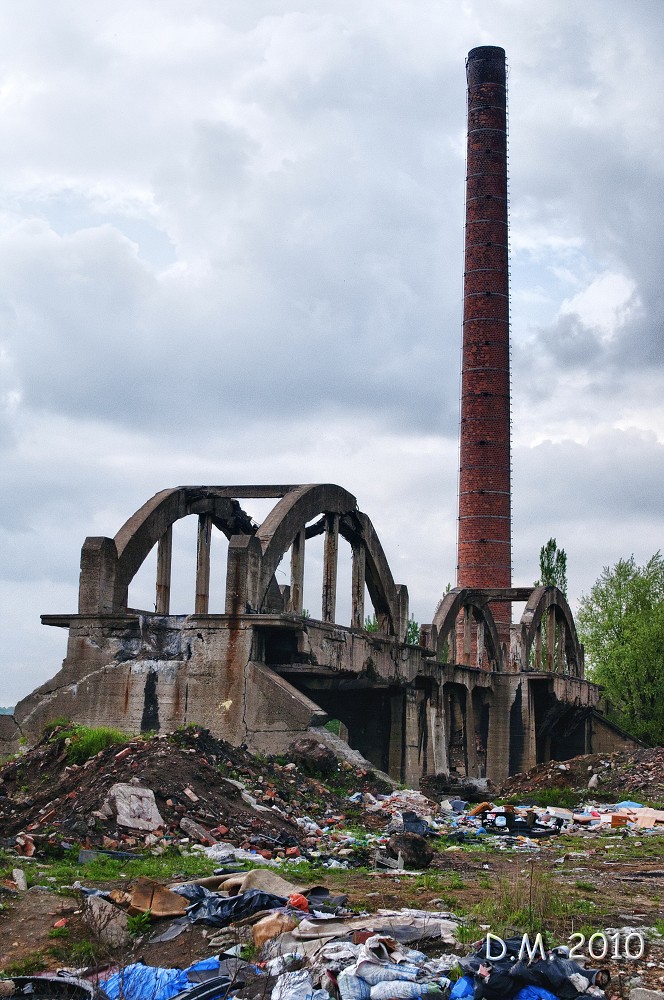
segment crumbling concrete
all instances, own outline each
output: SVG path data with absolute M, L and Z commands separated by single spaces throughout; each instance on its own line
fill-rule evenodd
M 590 751 L 599 729 L 595 714 L 600 690 L 583 678 L 583 655 L 567 603 L 556 588 L 451 591 L 439 605 L 432 623 L 422 627 L 419 645 L 405 644 L 408 604 L 406 587 L 396 585 L 374 528 L 347 491 L 329 484 L 280 487 L 183 487 L 158 494 L 136 513 L 113 539 L 86 539 L 82 551 L 79 614 L 43 617 L 46 624 L 69 628 L 67 656 L 59 673 L 16 706 L 16 721 L 30 740 L 36 738 L 46 722 L 61 715 L 89 725 L 109 724 L 128 732 L 167 731 L 195 722 L 230 742 L 264 752 L 279 752 L 331 718 L 339 720 L 350 745 L 394 779 L 416 786 L 421 776 L 443 773 L 458 777 L 488 778 L 496 783 L 541 761 Z M 156 603 L 164 614 L 128 608 L 128 585 L 152 546 L 171 534 L 172 519 L 190 515 L 199 517 L 198 560 L 208 567 L 196 577 L 196 601 L 199 606 L 209 572 L 208 520 L 229 538 L 225 613 L 169 614 L 170 579 L 164 557 L 157 560 Z M 319 619 L 302 614 L 301 591 L 307 540 L 320 532 L 329 538 Z M 340 537 L 351 546 L 353 627 L 335 623 L 337 558 Z M 498 638 L 491 607 L 520 599 L 527 603 L 520 624 L 513 626 L 509 654 Z M 241 497 L 274 495 L 278 502 L 261 526 L 255 525 L 238 504 Z M 379 632 L 363 629 L 365 586 L 376 610 Z M 274 574 L 283 557 L 290 554 L 291 584 L 277 587 Z M 559 637 L 549 656 L 542 651 L 542 622 Z M 454 662 L 458 648 L 465 662 Z M 603 745 L 611 737 L 602 729 Z

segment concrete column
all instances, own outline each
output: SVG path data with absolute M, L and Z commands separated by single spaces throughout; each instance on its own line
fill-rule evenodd
M 484 622 L 482 621 L 477 623 L 477 633 L 476 664 L 480 670 L 483 666 L 484 654 Z
M 472 694 L 472 690 L 466 688 L 464 731 L 466 754 L 466 773 L 468 777 L 478 777 L 478 767 L 476 746 L 475 725 L 475 715 Z
M 400 692 L 390 696 L 390 709 L 391 713 L 389 747 L 388 752 L 388 774 L 396 781 L 401 783 L 404 779 L 403 767 L 404 763 L 404 747 L 403 743 L 404 723 L 404 694 Z
M 566 628 L 565 622 L 561 620 L 558 625 L 557 636 L 556 671 L 561 674 L 565 672 L 565 650 Z
M 155 610 L 157 614 L 168 615 L 170 611 L 170 597 L 172 550 L 172 524 L 167 529 L 158 542 Z
M 335 622 L 336 598 L 339 514 L 327 514 L 326 521 L 324 547 L 324 563 L 322 601 L 322 620 L 331 623 Z
M 225 614 L 230 615 L 244 614 L 248 611 L 256 611 L 262 598 L 259 594 L 259 586 L 262 552 L 260 542 L 255 535 L 233 535 L 229 542 L 226 581 L 226 591 Z
M 555 661 L 555 607 L 552 606 L 547 609 L 547 620 L 546 637 L 547 641 L 546 660 L 546 670 L 551 673 L 554 669 Z
M 405 727 L 404 750 L 404 769 L 403 780 L 407 787 L 414 788 L 419 787 L 419 780 L 421 772 L 419 761 L 419 710 L 418 691 L 413 688 L 407 688 L 405 692 Z
M 534 684 L 528 682 L 526 696 L 522 698 L 522 718 L 524 733 L 524 749 L 522 765 L 522 770 L 525 771 L 529 770 L 537 764 L 537 754 L 535 724 L 534 697 Z
M 364 544 L 360 541 L 352 542 L 352 612 L 351 625 L 355 628 L 363 628 L 365 616 L 364 608 L 366 556 Z
M 487 745 L 487 766 L 486 775 L 489 780 L 498 785 L 502 784 L 508 777 L 510 756 L 510 710 L 515 694 L 515 690 L 511 685 L 501 684 L 495 686 L 494 695 L 489 712 L 489 725 Z
M 198 529 L 196 584 L 195 614 L 207 614 L 209 609 L 210 547 L 211 540 L 212 520 L 211 514 L 199 514 Z
M 291 576 L 289 610 L 298 615 L 302 614 L 303 604 L 304 567 L 305 549 L 305 527 L 302 527 L 294 539 L 291 548 Z
M 448 742 L 445 707 L 444 706 L 442 688 L 439 687 L 436 702 L 432 701 L 430 711 L 431 718 L 430 729 L 430 742 L 432 747 L 433 769 L 434 774 L 449 773 Z
M 471 665 L 472 635 L 472 622 L 473 624 L 472 610 L 469 606 L 465 606 L 463 613 L 463 625 L 464 629 L 463 638 L 463 665 Z
M 103 537 L 87 537 L 81 551 L 78 614 L 103 614 L 123 609 L 117 607 L 115 597 L 116 575 L 118 556 L 114 539 Z M 126 595 L 124 604 L 126 607 Z

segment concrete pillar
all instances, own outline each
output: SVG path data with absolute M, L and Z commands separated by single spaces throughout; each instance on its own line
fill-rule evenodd
M 546 657 L 546 670 L 551 673 L 554 670 L 555 662 L 555 627 L 556 623 L 555 616 L 555 607 L 552 606 L 547 609 L 547 617 L 546 638 L 547 642 Z
M 211 514 L 199 514 L 198 527 L 197 554 L 196 585 L 195 614 L 207 614 L 209 609 L 210 546 L 211 541 L 212 519 Z
M 79 594 L 78 614 L 100 614 L 109 613 L 120 609 L 116 607 L 115 593 L 116 575 L 118 556 L 114 539 L 103 537 L 87 537 L 81 551 Z
M 487 746 L 486 776 L 489 780 L 498 785 L 502 784 L 507 778 L 509 773 L 510 749 L 510 711 L 516 690 L 506 684 L 499 684 L 495 686 L 489 712 L 489 724 Z
M 244 614 L 249 610 L 258 611 L 259 597 L 258 593 L 262 552 L 260 541 L 253 535 L 233 535 L 229 541 L 226 584 L 226 593 L 225 614 L 230 615 Z
M 466 773 L 468 777 L 478 777 L 478 766 L 476 746 L 475 725 L 475 713 L 471 688 L 466 688 L 464 732 L 465 741 Z
M 485 625 L 483 621 L 479 621 L 477 625 L 476 652 L 476 665 L 480 670 L 483 666 L 484 654 L 484 631 Z
M 473 621 L 472 610 L 469 606 L 465 606 L 463 613 L 463 665 L 471 665 L 472 637 L 472 627 Z
M 558 624 L 557 635 L 556 672 L 563 674 L 565 671 L 565 650 L 566 628 L 566 623 L 562 620 Z
M 366 556 L 364 544 L 360 541 L 354 541 L 352 545 L 352 609 L 351 626 L 355 628 L 363 628 L 365 616 L 364 608 L 365 588 Z
M 430 709 L 430 743 L 432 750 L 433 774 L 449 773 L 448 738 L 442 688 L 439 688 L 435 700 L 432 698 Z
M 404 695 L 402 691 L 392 695 L 390 699 L 390 709 L 391 713 L 388 758 L 388 774 L 396 781 L 400 783 L 404 780 L 403 768 L 404 764 Z
M 172 553 L 172 525 L 170 525 L 158 541 L 157 560 L 156 593 L 155 610 L 157 614 L 168 615 L 170 611 L 170 596 Z
M 524 731 L 524 749 L 522 765 L 522 770 L 527 771 L 536 765 L 537 761 L 537 754 L 535 724 L 534 695 L 534 685 L 528 682 L 526 696 L 522 698 L 522 719 Z
M 305 527 L 302 527 L 294 539 L 291 548 L 291 576 L 289 610 L 298 615 L 302 614 L 303 604 L 304 567 L 305 549 Z
M 407 787 L 414 788 L 419 787 L 419 781 L 421 770 L 419 759 L 419 702 L 417 689 L 409 687 L 405 692 L 404 756 L 403 780 Z
M 327 514 L 326 519 L 324 549 L 324 561 L 322 603 L 322 621 L 331 623 L 335 621 L 336 599 L 339 514 Z

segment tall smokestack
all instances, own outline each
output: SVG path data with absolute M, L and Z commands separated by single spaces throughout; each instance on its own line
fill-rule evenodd
M 506 74 L 505 51 L 500 47 L 486 46 L 471 49 L 466 62 L 468 120 L 464 292 L 457 586 L 476 588 L 509 588 L 511 584 L 510 406 Z M 509 603 L 491 605 L 501 640 L 508 643 L 511 607 Z

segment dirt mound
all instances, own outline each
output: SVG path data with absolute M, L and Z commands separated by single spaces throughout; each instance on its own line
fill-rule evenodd
M 563 762 L 552 761 L 511 777 L 502 787 L 501 794 L 505 796 L 529 794 L 536 798 L 538 793 L 554 790 L 568 790 L 579 798 L 592 799 L 599 801 L 614 802 L 629 799 L 654 803 L 664 803 L 664 747 L 649 749 L 627 749 L 605 754 L 582 755 Z M 593 774 L 597 776 L 589 786 Z
M 311 838 L 295 821 L 305 815 L 325 826 L 354 811 L 347 799 L 348 792 L 375 788 L 372 774 L 340 761 L 334 773 L 327 776 L 325 785 L 282 758 L 258 757 L 213 737 L 206 729 L 192 728 L 147 739 L 137 738 L 106 748 L 81 765 L 68 763 L 68 729 L 56 728 L 34 748 L 0 769 L 0 824 L 8 847 L 19 832 L 28 833 L 36 842 L 69 840 L 91 847 L 130 848 L 182 840 L 189 833 L 194 841 L 205 842 L 204 834 L 240 846 L 272 851 L 306 845 Z M 119 827 L 115 818 L 103 815 L 103 807 L 113 784 L 130 782 L 153 790 L 163 827 L 147 835 Z M 193 832 L 192 822 L 203 828 L 203 835 Z

